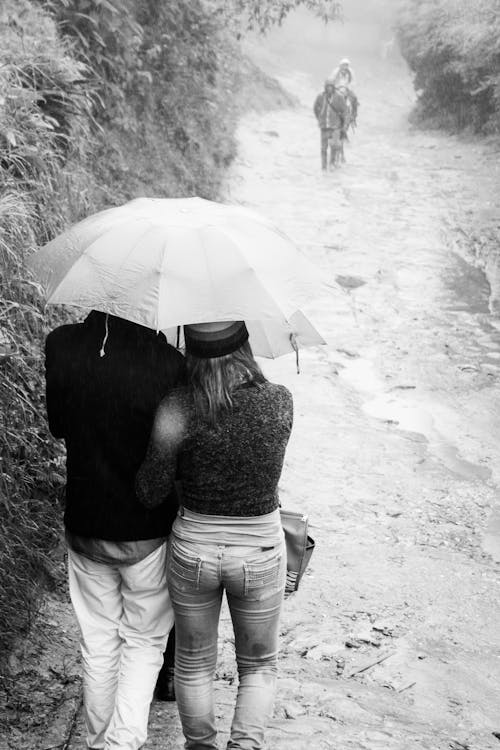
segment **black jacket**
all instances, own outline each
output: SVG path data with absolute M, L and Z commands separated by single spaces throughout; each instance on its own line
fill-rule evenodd
M 105 356 L 100 357 L 105 331 L 105 314 L 93 311 L 82 324 L 64 325 L 51 332 L 46 339 L 46 392 L 49 426 L 53 436 L 65 439 L 67 451 L 67 473 L 65 523 L 70 532 L 83 536 L 118 541 L 136 540 L 160 537 L 168 533 L 177 509 L 176 496 L 166 497 L 163 504 L 149 511 L 137 501 L 134 489 L 135 475 L 145 456 L 156 408 L 168 391 L 184 380 L 184 361 L 182 355 L 167 343 L 164 336 L 146 328 L 110 315 L 108 319 L 109 336 L 105 346 Z
M 331 128 L 332 129 L 343 129 L 346 123 L 348 114 L 346 105 L 344 99 L 339 93 L 335 92 L 330 96 L 324 91 L 316 97 L 313 107 L 314 113 L 321 129 Z

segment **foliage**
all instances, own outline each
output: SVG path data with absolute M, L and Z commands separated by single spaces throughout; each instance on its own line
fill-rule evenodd
M 96 110 L 101 120 L 109 121 L 120 114 L 120 109 L 126 98 L 127 91 L 134 82 L 137 71 L 138 54 L 142 40 L 142 28 L 135 19 L 132 2 L 117 0 L 39 0 L 45 9 L 56 21 L 60 33 L 73 42 L 74 54 L 79 61 L 84 63 L 89 73 L 88 82 L 92 84 L 95 94 Z
M 491 132 L 500 130 L 500 8 L 495 0 L 402 0 L 397 29 L 402 53 L 415 75 L 415 87 L 419 95 L 417 116 L 454 129 L 471 128 L 475 131 Z
M 75 55 L 88 69 L 87 85 L 94 95 L 93 116 L 97 126 L 94 170 L 103 188 L 102 201 L 116 203 L 139 194 L 188 195 L 195 193 L 209 197 L 216 195 L 224 167 L 234 157 L 234 109 L 228 94 L 239 54 L 217 15 L 204 2 L 179 0 L 167 3 L 158 3 L 146 0 L 40 0 L 57 22 L 61 31 L 72 43 Z
M 325 22 L 342 19 L 343 5 L 342 0 L 228 0 L 212 0 L 212 4 L 216 13 L 222 14 L 231 22 L 237 22 L 241 20 L 248 30 L 258 30 L 264 33 L 271 27 L 275 25 L 281 25 L 289 13 L 300 6 L 309 9 Z
M 0 279 L 2 290 L 0 305 L 0 438 L 1 447 L 0 490 L 0 652 L 4 657 L 13 638 L 28 627 L 35 611 L 40 593 L 54 579 L 54 565 L 48 554 L 59 538 L 60 514 L 57 499 L 63 478 L 60 451 L 53 445 L 43 418 L 43 382 L 39 347 L 44 331 L 44 320 L 37 291 L 25 270 L 25 257 L 35 245 L 45 241 L 66 222 L 70 202 L 63 197 L 70 185 L 78 185 L 83 179 L 82 171 L 67 167 L 80 151 L 71 144 L 87 142 L 89 135 L 88 123 L 91 101 L 82 83 L 83 68 L 61 43 L 54 22 L 26 0 L 6 0 L 0 18 L 0 169 L 2 180 L 0 190 Z
M 70 222 L 107 204 L 121 202 L 136 193 L 192 194 L 197 191 L 215 197 L 222 168 L 234 152 L 230 129 L 220 111 L 223 96 L 218 92 L 222 55 L 213 53 L 213 47 L 221 42 L 214 28 L 206 24 L 188 34 L 167 26 L 169 19 L 162 17 L 171 54 L 201 68 L 190 99 L 186 96 L 189 74 L 178 61 L 174 70 L 171 58 L 155 60 L 151 52 L 156 32 L 141 28 L 134 18 L 123 12 L 117 32 L 112 26 L 116 19 L 108 3 L 88 2 L 94 21 L 69 15 L 80 2 L 56 4 L 66 13 L 63 19 L 54 16 L 48 3 L 44 8 L 28 0 L 5 0 L 0 13 L 0 276 L 2 288 L 0 307 L 0 424 L 1 459 L 0 488 L 0 654 L 4 659 L 14 638 L 30 626 L 42 592 L 58 576 L 51 550 L 60 540 L 61 512 L 58 501 L 64 484 L 64 459 L 60 445 L 50 437 L 45 420 L 43 369 L 40 350 L 46 330 L 61 322 L 61 312 L 50 317 L 42 309 L 39 295 L 24 266 L 28 255 Z M 107 46 L 99 43 L 115 33 L 121 53 L 107 60 Z M 180 111 L 171 135 L 162 120 L 176 106 Z M 184 116 L 187 136 L 180 143 L 175 129 Z M 203 41 L 202 60 L 197 62 L 196 44 Z M 158 79 L 158 91 L 152 94 L 153 75 Z M 90 41 L 84 37 L 91 27 L 96 34 Z M 180 14 L 177 21 L 184 25 L 187 16 Z M 214 109 L 222 122 L 212 121 Z M 144 60 L 152 69 L 144 75 Z M 203 36 L 212 33 L 212 46 Z M 209 96 L 217 104 L 206 107 Z M 102 15 L 97 14 L 97 5 L 104 7 Z

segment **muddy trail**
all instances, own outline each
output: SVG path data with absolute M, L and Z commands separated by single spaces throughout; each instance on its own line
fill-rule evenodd
M 319 134 L 310 108 L 316 91 L 308 75 L 290 72 L 281 82 L 300 99 L 297 108 L 245 115 L 239 130 L 240 152 L 229 179 L 226 199 L 253 207 L 272 217 L 323 271 L 332 293 L 313 302 L 306 311 L 330 343 L 301 353 L 301 374 L 297 376 L 293 357 L 263 363 L 268 376 L 291 387 L 295 402 L 295 425 L 280 488 L 283 506 L 308 512 L 317 547 L 301 589 L 286 601 L 283 618 L 279 686 L 274 716 L 267 734 L 268 749 L 445 750 L 500 750 L 500 630 L 499 530 L 494 514 L 500 480 L 499 431 L 500 320 L 490 312 L 488 279 L 461 252 L 463 235 L 498 186 L 492 147 L 410 128 L 407 118 L 413 96 L 406 74 L 375 66 L 358 85 L 361 105 L 358 129 L 347 148 L 347 163 L 335 172 L 320 173 Z M 217 706 L 221 729 L 220 746 L 226 741 L 235 691 L 235 668 L 228 611 L 224 611 L 217 679 Z M 183 747 L 175 705 L 155 702 L 152 708 L 147 750 Z M 66 746 L 62 720 L 41 747 L 85 748 L 81 721 L 78 717 Z M 75 698 L 65 713 L 68 722 Z

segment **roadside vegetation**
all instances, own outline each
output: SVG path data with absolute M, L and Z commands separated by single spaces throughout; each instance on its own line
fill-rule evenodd
M 245 74 L 253 68 L 241 58 L 237 39 L 249 28 L 263 28 L 280 21 L 297 4 L 313 7 L 325 18 L 338 16 L 340 4 L 311 0 L 253 2 L 249 0 L 174 0 L 162 4 L 155 0 L 2 0 L 0 11 L 0 275 L 2 291 L 0 303 L 0 615 L 0 709 L 4 704 L 12 646 L 29 631 L 45 593 L 62 581 L 62 555 L 53 553 L 62 540 L 61 511 L 65 478 L 63 448 L 50 437 L 45 419 L 42 347 L 46 331 L 65 320 L 63 311 L 44 311 L 36 284 L 29 277 L 24 264 L 33 250 L 68 225 L 87 214 L 141 195 L 218 197 L 225 171 L 237 152 L 234 135 L 239 109 L 250 104 L 241 97 Z M 275 84 L 270 99 L 277 101 Z
M 234 110 L 227 102 L 226 90 L 231 84 L 230 49 L 215 23 L 198 2 L 161 4 L 144 2 L 134 10 L 117 10 L 111 2 L 60 2 L 38 3 L 25 0 L 5 0 L 0 13 L 0 270 L 2 289 L 0 308 L 0 439 L 2 443 L 0 485 L 0 660 L 5 659 L 15 638 L 29 630 L 45 591 L 58 584 L 62 557 L 51 553 L 61 539 L 61 504 L 64 482 L 64 462 L 61 446 L 50 438 L 45 421 L 42 345 L 46 330 L 62 321 L 62 314 L 44 314 L 36 287 L 25 272 L 25 261 L 31 252 L 70 222 L 107 205 L 117 204 L 140 194 L 216 196 L 224 169 L 234 156 Z
M 429 126 L 440 127 L 456 132 L 466 130 L 484 134 L 498 133 L 500 129 L 500 7 L 497 0 L 401 0 L 397 29 L 401 51 L 415 77 L 414 84 L 419 97 L 413 118 Z

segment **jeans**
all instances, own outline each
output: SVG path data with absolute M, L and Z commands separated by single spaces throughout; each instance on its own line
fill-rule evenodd
M 70 595 L 81 631 L 81 645 L 83 669 L 84 713 L 88 747 L 99 749 L 136 750 L 146 742 L 148 716 L 156 679 L 161 666 L 168 633 L 173 623 L 173 614 L 166 583 L 166 544 L 163 544 L 144 559 L 134 565 L 112 565 L 94 561 L 69 549 L 68 560 Z
M 225 589 L 233 625 L 239 681 L 236 703 L 228 749 L 257 750 L 263 747 L 264 729 L 272 713 L 276 684 L 279 621 L 283 600 L 286 571 L 286 557 L 284 541 L 270 548 L 211 544 L 182 541 L 173 536 L 169 544 L 167 574 L 169 589 L 175 616 L 176 635 L 175 688 L 179 712 L 186 741 L 185 750 L 213 750 L 217 748 L 214 706 L 214 680 L 217 658 L 218 624 L 223 593 Z

